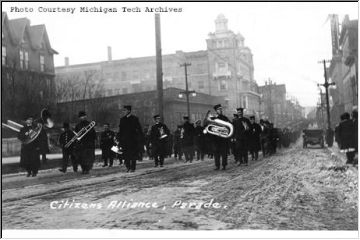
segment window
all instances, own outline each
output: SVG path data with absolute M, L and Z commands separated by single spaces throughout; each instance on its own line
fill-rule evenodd
M 25 69 L 29 69 L 29 52 L 27 51 L 23 52 L 25 53 L 25 60 L 24 58 L 25 62 Z
M 20 58 L 20 69 L 23 69 L 24 67 L 24 52 L 21 48 L 19 52 Z
M 121 75 L 121 79 L 122 81 L 126 81 L 127 76 L 126 73 L 127 72 L 122 72 Z
M 40 55 L 40 71 L 43 72 L 45 71 L 45 57 L 42 55 Z
M 4 46 L 2 46 L 2 65 L 6 65 L 6 47 Z
M 227 84 L 225 80 L 223 80 L 219 82 L 219 89 L 222 90 L 227 90 Z
M 204 89 L 204 81 L 199 81 L 198 84 L 198 88 L 200 89 Z

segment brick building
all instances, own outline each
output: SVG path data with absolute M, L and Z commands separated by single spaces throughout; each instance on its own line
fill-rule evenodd
M 26 18 L 15 19 L 9 20 L 6 12 L 2 12 L 2 94 L 2 118 L 5 119 L 19 120 L 31 115 L 39 117 L 41 108 L 46 107 L 50 108 L 54 106 L 55 102 L 54 94 L 55 92 L 55 85 L 54 81 L 55 77 L 53 55 L 57 53 L 51 46 L 47 33 L 45 25 L 30 25 L 30 20 Z
M 225 98 L 225 104 L 229 113 L 233 112 L 235 108 L 241 106 L 247 108 L 248 112 L 253 113 L 257 112 L 259 108 L 259 95 L 257 92 L 257 85 L 254 79 L 254 69 L 251 50 L 244 43 L 244 38 L 240 33 L 236 34 L 227 28 L 227 20 L 221 13 L 215 21 L 215 32 L 211 33 L 206 41 L 207 45 L 207 50 L 203 50 L 192 52 L 188 52 L 178 51 L 173 54 L 163 55 L 162 59 L 163 65 L 163 84 L 164 88 L 172 87 L 181 89 L 185 89 L 185 82 L 184 69 L 179 66 L 186 61 L 192 64 L 188 68 L 188 74 L 189 90 L 194 90 L 199 93 L 203 93 L 214 96 L 221 96 Z M 97 77 L 93 77 L 93 81 L 98 88 L 96 92 L 86 94 L 85 98 L 90 98 L 92 94 L 96 94 L 104 96 L 108 96 L 148 91 L 156 89 L 156 61 L 155 56 L 123 59 L 119 60 L 112 60 L 111 47 L 108 47 L 108 61 L 84 64 L 73 65 L 69 65 L 69 60 L 65 60 L 65 66 L 57 67 L 56 71 L 59 82 L 71 82 L 75 77 L 86 83 L 85 73 L 91 71 L 96 72 Z M 57 101 L 72 101 L 80 98 L 74 98 L 75 94 L 71 94 L 67 96 L 61 96 Z
M 156 90 L 137 93 L 132 93 L 112 96 L 65 102 L 58 103 L 57 119 L 59 123 L 63 121 L 69 121 L 73 123 L 77 121 L 77 115 L 80 110 L 84 110 L 88 113 L 89 119 L 96 120 L 100 125 L 108 121 L 111 125 L 111 127 L 116 129 L 118 125 L 123 105 L 132 105 L 133 112 L 139 119 L 142 126 L 153 124 L 153 116 L 158 113 L 157 110 L 158 109 L 157 94 Z M 182 89 L 174 88 L 164 89 L 164 114 L 165 124 L 172 130 L 176 129 L 176 125 L 182 122 L 182 117 L 187 115 L 187 110 L 186 99 L 178 97 L 178 93 Z M 213 106 L 219 103 L 224 105 L 224 98 L 211 96 L 203 93 L 197 93 L 195 97 L 190 97 L 191 114 L 191 118 L 193 122 L 198 119 L 203 120 L 208 110 L 213 110 Z
M 259 86 L 259 91 L 261 95 L 260 117 L 269 119 L 269 121 L 273 122 L 276 127 L 282 127 L 286 125 L 290 122 L 302 119 L 304 117 L 304 108 L 300 106 L 298 102 L 294 99 L 291 100 L 287 99 L 286 85 L 273 83 L 270 81 L 263 86 Z

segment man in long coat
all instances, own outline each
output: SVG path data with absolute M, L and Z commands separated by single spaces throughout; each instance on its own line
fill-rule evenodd
M 243 164 L 248 165 L 248 159 L 249 141 L 250 121 L 245 117 L 243 115 L 243 108 L 237 108 L 238 119 L 234 122 L 234 129 L 235 147 L 235 151 L 237 152 L 236 156 L 237 156 L 236 162 L 239 162 L 239 165 Z
M 136 169 L 136 162 L 139 158 L 139 146 L 142 142 L 143 136 L 142 128 L 138 119 L 138 118 L 131 113 L 132 109 L 131 105 L 125 105 L 123 109 L 124 111 L 124 116 L 120 120 L 118 138 L 119 144 L 123 151 L 123 155 L 125 162 L 126 167 L 128 172 L 134 172 Z
M 213 135 L 211 135 L 213 154 L 214 152 L 215 166 L 215 170 L 219 170 L 220 168 L 220 157 L 222 160 L 221 164 L 222 166 L 222 170 L 226 170 L 227 162 L 227 156 L 229 143 L 229 139 Z M 218 104 L 214 106 L 214 110 L 215 110 L 217 114 L 216 119 L 222 120 L 223 121 L 230 122 L 230 121 L 223 113 L 221 104 Z
M 190 123 L 188 115 L 183 117 L 184 121 L 184 124 L 182 125 L 181 132 L 181 144 L 183 152 L 185 156 L 185 162 L 190 162 L 190 164 L 193 160 L 194 154 L 194 128 L 193 124 Z
M 249 150 L 252 157 L 252 160 L 257 160 L 258 158 L 258 152 L 260 151 L 261 147 L 260 140 L 261 128 L 259 124 L 255 122 L 255 116 L 250 116 L 250 123 L 249 142 Z
M 167 154 L 167 142 L 169 141 L 170 137 L 170 132 L 167 126 L 160 121 L 160 115 L 155 115 L 154 118 L 155 124 L 151 127 L 150 136 L 150 143 L 153 150 L 153 153 L 155 161 L 155 167 L 159 167 L 157 166 L 163 167 L 164 161 L 164 159 Z
M 352 164 L 354 163 L 354 159 L 356 148 L 358 146 L 355 145 L 356 141 L 356 137 L 355 128 L 354 122 L 350 119 L 350 114 L 346 112 L 341 115 L 341 121 L 338 127 L 338 131 L 341 149 L 341 152 L 345 152 L 347 157 L 347 161 L 346 164 Z
M 40 145 L 39 138 L 34 139 L 31 143 L 26 144 L 22 143 L 21 146 L 20 167 L 24 168 L 27 172 L 27 177 L 31 177 L 29 176 L 35 177 L 37 174 L 40 167 Z M 19 130 L 21 131 L 18 133 L 18 139 L 23 142 L 25 140 L 26 140 L 31 131 L 34 130 L 33 121 L 33 119 L 34 118 L 30 117 L 26 119 L 26 126 L 25 126 Z
M 93 166 L 93 164 L 95 160 L 95 149 L 96 133 L 94 128 L 92 128 L 83 136 L 81 140 L 76 143 L 75 150 L 78 162 L 80 163 L 82 170 L 82 174 L 89 174 L 89 173 Z M 75 132 L 78 133 L 82 128 L 86 127 L 91 123 L 87 120 L 87 116 L 85 111 L 80 111 L 78 115 L 79 119 L 80 122 L 75 126 Z

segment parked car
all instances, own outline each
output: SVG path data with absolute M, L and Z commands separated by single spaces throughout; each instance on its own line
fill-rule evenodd
M 321 148 L 324 148 L 324 131 L 321 129 L 304 129 L 303 132 L 303 148 L 306 148 L 308 144 L 313 145 L 319 144 Z

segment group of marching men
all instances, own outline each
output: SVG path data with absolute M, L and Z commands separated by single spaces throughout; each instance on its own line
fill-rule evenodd
M 190 121 L 188 116 L 183 117 L 183 122 L 172 135 L 166 125 L 161 122 L 160 114 L 154 116 L 154 124 L 147 129 L 143 130 L 137 117 L 133 115 L 131 106 L 126 104 L 123 108 L 123 116 L 120 121 L 118 134 L 111 131 L 109 124 L 105 124 L 100 137 L 100 146 L 104 163 L 103 167 L 107 166 L 112 167 L 115 156 L 119 158 L 121 165 L 123 160 L 128 172 L 134 172 L 136 168 L 136 162 L 142 159 L 145 150 L 151 159 L 154 159 L 155 167 L 163 167 L 165 158 L 173 153 L 178 160 L 185 156 L 185 162 L 192 162 L 196 153 L 198 160 L 203 160 L 206 153 L 215 160 L 215 170 L 226 169 L 228 155 L 232 153 L 238 165 L 248 165 L 248 156 L 249 152 L 253 161 L 258 159 L 258 153 L 261 149 L 264 157 L 276 153 L 276 148 L 279 137 L 272 124 L 261 119 L 260 123 L 256 123 L 254 115 L 247 118 L 243 115 L 243 108 L 238 108 L 232 122 L 225 116 L 221 105 L 217 103 L 214 107 L 216 114 L 213 118 L 233 123 L 234 132 L 231 137 L 226 138 L 210 134 L 204 134 L 204 128 L 208 124 L 205 118 L 202 126 L 201 121 L 196 121 L 195 126 Z M 75 173 L 81 165 L 82 174 L 88 174 L 92 168 L 95 160 L 95 142 L 97 138 L 93 127 L 80 139 L 76 141 L 68 147 L 64 147 L 80 130 L 90 124 L 84 111 L 78 113 L 79 121 L 76 125 L 74 131 L 70 127 L 69 123 L 63 123 L 64 132 L 59 136 L 59 142 L 62 147 L 63 157 L 62 165 L 59 171 L 66 173 L 70 159 Z M 22 145 L 21 164 L 27 171 L 28 175 L 36 176 L 40 165 L 37 140 L 30 144 Z M 32 125 L 30 121 L 19 134 L 20 141 Z M 114 153 L 111 149 L 115 145 L 121 149 L 121 154 Z

